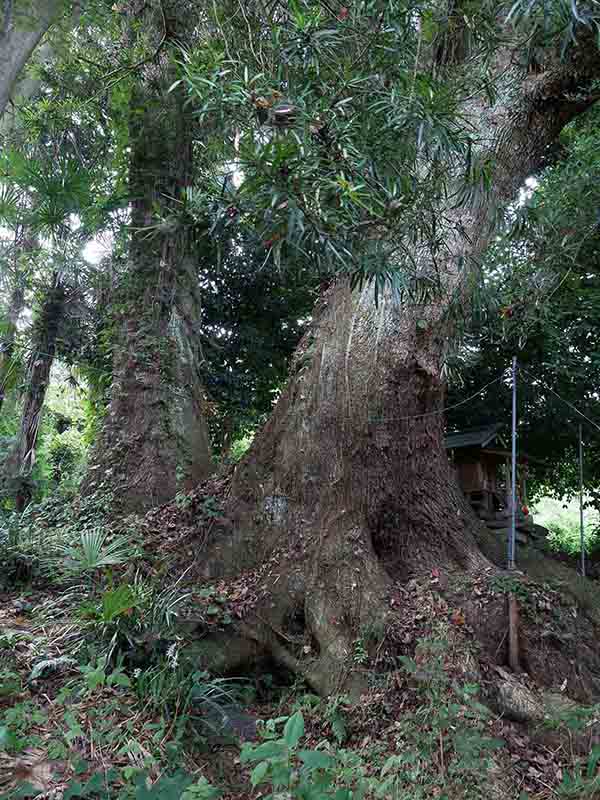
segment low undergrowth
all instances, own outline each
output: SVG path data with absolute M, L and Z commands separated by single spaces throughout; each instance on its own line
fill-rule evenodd
M 511 591 L 519 596 L 524 615 L 544 622 L 562 603 L 559 591 L 510 577 L 495 577 L 463 586 L 454 575 L 450 592 L 436 569 L 430 579 L 399 585 L 390 603 L 397 613 L 392 627 L 359 632 L 348 659 L 370 675 L 370 688 L 357 703 L 343 694 L 321 700 L 298 681 L 277 690 L 277 677 L 265 674 L 236 678 L 211 675 L 190 658 L 185 624 L 194 610 L 195 644 L 201 647 L 203 634 L 227 630 L 252 600 L 252 587 L 242 581 L 190 586 L 184 572 L 176 579 L 156 554 L 153 558 L 134 543 L 135 519 L 115 528 L 105 514 L 107 498 L 83 500 L 80 519 L 72 508 L 49 502 L 36 518 L 22 518 L 0 549 L 0 561 L 15 568 L 7 572 L 0 607 L 0 798 L 91 798 L 95 800 L 211 800 L 216 797 L 285 800 L 427 800 L 600 798 L 599 751 L 594 736 L 597 708 L 569 705 L 543 724 L 561 735 L 561 745 L 549 752 L 520 728 L 489 710 L 490 686 L 478 686 L 478 647 L 461 606 L 467 594 L 481 604 Z M 587 749 L 579 745 L 589 735 Z
M 448 642 L 438 639 L 421 641 L 413 658 L 405 658 L 400 672 L 377 692 L 364 697 L 360 707 L 353 707 L 347 698 L 320 699 L 299 687 L 282 699 L 275 716 L 258 723 L 256 739 L 234 743 L 231 761 L 238 766 L 238 784 L 235 788 L 219 778 L 211 764 L 216 751 L 207 751 L 207 738 L 193 724 L 193 696 L 183 687 L 176 701 L 170 691 L 149 694 L 143 679 L 151 670 L 129 674 L 121 667 L 108 670 L 106 664 L 47 663 L 36 671 L 37 688 L 21 674 L 18 663 L 2 672 L 3 693 L 0 708 L 0 797 L 7 800 L 22 797 L 91 798 L 95 800 L 211 800 L 218 797 L 282 800 L 374 800 L 380 798 L 453 800 L 571 798 L 594 800 L 600 791 L 597 769 L 600 749 L 593 746 L 587 756 L 563 753 L 553 786 L 546 793 L 522 791 L 514 778 L 514 731 L 508 732 L 487 708 L 480 703 L 478 686 L 456 683 L 447 669 Z M 546 724 L 576 733 L 588 727 L 593 711 L 572 707 Z M 33 640 L 24 631 L 16 638 L 3 633 L 2 644 L 9 642 L 20 655 Z M 204 696 L 216 686 L 206 675 L 193 675 L 192 684 Z M 402 713 L 394 715 L 390 706 L 400 693 Z M 522 740 L 520 756 L 535 757 Z M 226 708 L 220 688 L 214 707 Z M 386 722 L 374 733 L 376 719 Z
M 105 655 L 88 661 L 80 650 L 67 648 L 60 656 L 39 633 L 39 628 L 18 618 L 11 628 L 4 628 L 0 640 L 0 756 L 3 798 L 42 795 L 52 788 L 69 789 L 66 796 L 91 796 L 109 791 L 108 797 L 137 797 L 140 779 L 158 782 L 164 773 L 181 772 L 195 751 L 201 752 L 206 745 L 206 731 L 196 722 L 206 710 L 218 711 L 236 702 L 233 683 L 216 679 L 203 672 L 184 670 L 178 664 L 175 650 L 151 661 L 143 668 L 127 668 L 118 656 L 113 666 Z
M 225 728 L 232 709 L 238 708 L 245 683 L 214 676 L 198 669 L 183 656 L 185 640 L 176 626 L 179 612 L 189 596 L 177 580 L 161 582 L 160 573 L 133 542 L 135 519 L 115 527 L 107 516 L 111 498 L 89 498 L 79 504 L 48 501 L 22 517 L 6 520 L 0 550 L 4 582 L 0 618 L 0 798 L 43 796 L 49 791 L 64 797 L 163 797 L 209 798 L 214 794 L 198 772 L 197 760 L 206 749 L 211 732 Z
M 581 536 L 579 498 L 557 498 L 546 496 L 536 499 L 534 513 L 536 522 L 548 528 L 549 532 L 548 543 L 553 550 L 571 555 L 578 555 L 581 550 Z M 600 518 L 589 497 L 586 496 L 584 514 L 584 545 L 588 555 L 597 555 L 600 551 Z
M 234 698 L 230 688 L 202 673 L 184 677 L 171 663 L 131 673 L 121 666 L 109 668 L 105 659 L 85 665 L 64 656 L 42 662 L 24 681 L 17 663 L 3 673 L 7 691 L 0 715 L 0 746 L 6 775 L 3 798 L 42 796 L 52 788 L 59 788 L 63 797 L 118 798 L 161 798 L 179 800 L 216 797 L 220 793 L 208 779 L 203 748 L 208 741 L 194 721 L 199 711 L 221 711 L 225 717 Z M 286 797 L 300 800 L 368 798 L 484 797 L 491 762 L 487 756 L 504 743 L 490 736 L 491 714 L 477 699 L 477 686 L 454 686 L 444 669 L 445 647 L 442 641 L 422 642 L 414 659 L 404 659 L 403 677 L 413 697 L 401 717 L 389 726 L 387 747 L 379 748 L 370 740 L 359 743 L 348 730 L 353 712 L 349 700 L 341 697 L 323 701 L 313 695 L 289 693 L 279 710 L 289 712 L 259 723 L 256 741 L 243 743 L 238 758 L 245 784 L 236 797 Z M 25 653 L 32 641 L 30 634 L 5 634 L 2 641 Z M 161 671 L 172 679 L 151 685 Z

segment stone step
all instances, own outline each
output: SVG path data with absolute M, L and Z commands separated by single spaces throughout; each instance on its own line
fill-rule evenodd
M 529 540 L 527 533 L 521 530 L 517 527 L 515 534 L 516 541 L 520 544 L 524 545 L 528 544 Z M 509 526 L 498 528 L 492 528 L 493 532 L 501 538 L 508 540 L 510 530 Z

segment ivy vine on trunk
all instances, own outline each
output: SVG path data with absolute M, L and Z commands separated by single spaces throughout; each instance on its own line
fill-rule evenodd
M 151 53 L 132 81 L 129 114 L 129 186 L 131 214 L 128 266 L 116 299 L 118 335 L 114 347 L 113 380 L 110 404 L 84 486 L 84 491 L 110 486 L 119 507 L 132 510 L 144 509 L 172 498 L 177 490 L 206 477 L 211 468 L 211 454 L 205 417 L 203 390 L 199 377 L 201 354 L 193 335 L 194 317 L 199 311 L 192 301 L 193 263 L 192 254 L 193 230 L 185 212 L 186 198 L 193 176 L 193 120 L 181 88 L 169 91 L 177 75 L 173 50 L 186 44 L 186 22 L 181 1 L 127 4 L 128 42 L 133 47 L 146 34 Z

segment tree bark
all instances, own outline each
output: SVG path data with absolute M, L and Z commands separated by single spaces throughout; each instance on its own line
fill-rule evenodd
M 50 286 L 45 295 L 38 318 L 34 323 L 34 336 L 25 379 L 27 388 L 24 395 L 19 430 L 14 447 L 9 455 L 5 471 L 5 478 L 15 498 L 16 511 L 23 511 L 31 498 L 30 476 L 36 461 L 36 446 L 41 423 L 45 398 L 56 348 L 57 336 L 64 313 L 66 293 L 60 274 L 54 273 Z
M 153 53 L 142 69 L 132 95 L 129 132 L 131 152 L 129 175 L 131 218 L 128 270 L 120 290 L 120 337 L 115 347 L 111 401 L 84 487 L 85 492 L 109 486 L 120 509 L 141 510 L 170 500 L 178 490 L 205 478 L 212 468 L 207 426 L 203 411 L 203 390 L 198 375 L 200 355 L 194 336 L 196 306 L 187 298 L 193 283 L 192 230 L 185 213 L 186 192 L 192 184 L 193 154 L 192 118 L 181 89 L 169 90 L 177 76 L 168 51 L 173 43 L 184 44 L 189 21 L 185 3 L 173 0 L 160 3 L 130 3 L 128 14 L 133 26 L 139 23 Z
M 14 347 L 16 338 L 18 322 L 23 312 L 25 304 L 25 280 L 20 262 L 20 255 L 30 253 L 36 246 L 35 240 L 29 238 L 24 231 L 17 231 L 15 237 L 11 278 L 12 286 L 8 303 L 5 326 L 0 337 L 0 414 L 8 387 L 14 382 Z
M 458 302 L 468 314 L 471 271 L 489 241 L 499 210 L 514 198 L 526 177 L 538 167 L 563 126 L 595 100 L 591 84 L 600 73 L 600 58 L 595 44 L 575 48 L 567 62 L 556 62 L 542 74 L 525 76 L 491 108 L 474 99 L 463 109 L 473 127 L 476 153 L 493 167 L 493 188 L 483 202 L 439 208 L 440 225 L 445 226 L 445 256 L 441 265 L 438 252 L 435 266 L 442 270 L 443 292 L 428 305 L 410 305 L 388 291 L 376 307 L 370 287 L 351 291 L 347 278 L 339 278 L 322 297 L 314 313 L 314 323 L 295 354 L 290 380 L 271 417 L 248 454 L 235 471 L 224 517 L 233 523 L 213 533 L 206 559 L 206 577 L 255 571 L 263 588 L 255 616 L 244 621 L 243 634 L 256 640 L 281 663 L 303 674 L 321 692 L 361 686 L 359 670 L 352 659 L 353 642 L 373 627 L 384 625 L 390 612 L 389 593 L 393 582 L 440 567 L 445 570 L 479 570 L 486 562 L 472 535 L 477 522 L 464 500 L 448 464 L 444 443 L 444 395 L 443 364 L 454 329 L 451 305 Z M 286 631 L 290 619 L 302 618 L 313 643 L 309 655 L 289 647 Z M 423 249 L 411 253 L 413 262 L 426 270 L 434 259 Z M 497 73 L 511 69 L 505 53 L 498 56 Z
M 27 2 L 27 0 L 3 0 L 3 11 L 0 29 L 0 117 L 2 116 L 20 74 L 35 49 L 55 19 L 64 4 L 63 0 L 44 0 L 44 2 Z
M 0 413 L 2 412 L 2 408 L 8 387 L 11 381 L 14 350 L 14 346 L 16 335 L 18 321 L 24 309 L 24 293 L 22 284 L 16 282 L 11 292 L 9 300 L 9 304 L 5 328 L 0 339 Z

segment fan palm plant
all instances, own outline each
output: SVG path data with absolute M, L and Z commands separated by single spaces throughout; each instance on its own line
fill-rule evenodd
M 130 539 L 124 536 L 120 536 L 110 539 L 108 534 L 103 528 L 96 528 L 82 532 L 79 542 L 75 545 L 61 547 L 62 561 L 62 569 L 72 575 L 92 575 L 102 569 L 127 563 L 135 554 L 135 548 Z

